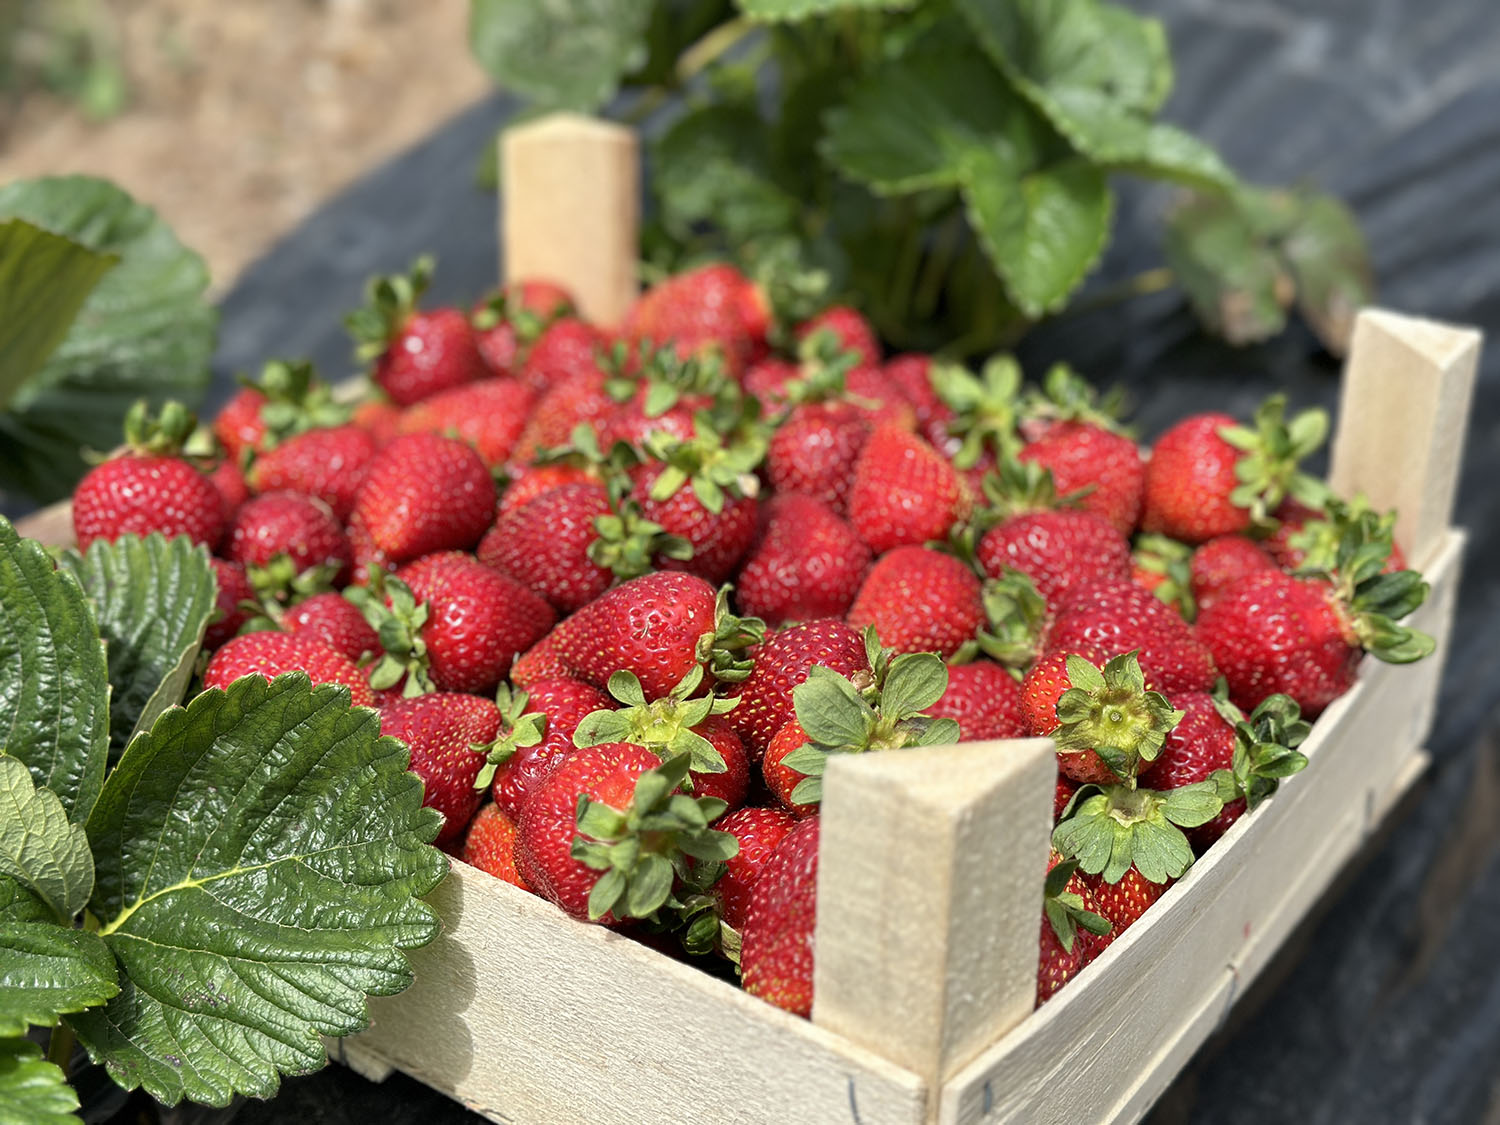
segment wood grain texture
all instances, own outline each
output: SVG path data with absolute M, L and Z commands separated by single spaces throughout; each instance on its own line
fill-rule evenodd
M 629 128 L 574 114 L 553 114 L 502 132 L 501 240 L 506 280 L 545 279 L 561 283 L 572 291 L 584 316 L 604 327 L 619 325 L 637 292 L 636 266 L 639 254 L 640 174 L 637 137 Z
M 1341 389 L 1338 425 L 1332 442 L 1330 484 L 1339 496 L 1365 494 L 1379 511 L 1398 510 L 1395 537 L 1411 564 L 1422 569 L 1442 545 L 1452 514 L 1482 337 L 1478 331 L 1375 309 L 1359 313 Z
M 825 780 L 821 830 L 813 1021 L 937 1084 L 1031 1012 L 1035 999 L 1041 883 L 1046 870 L 1057 764 L 1050 739 L 965 743 L 885 754 L 833 756 Z

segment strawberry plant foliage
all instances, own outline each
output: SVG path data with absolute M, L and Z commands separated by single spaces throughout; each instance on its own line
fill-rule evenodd
M 61 1069 L 45 1060 L 39 1046 L 24 1039 L 0 1039 L 0 1120 L 26 1122 L 30 1125 L 77 1125 L 78 1119 L 73 1112 L 80 1105 L 77 1096 L 67 1084 Z

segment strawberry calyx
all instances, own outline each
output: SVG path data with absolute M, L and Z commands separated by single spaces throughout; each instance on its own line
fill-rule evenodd
M 580 794 L 575 817 L 578 833 L 571 844 L 571 857 L 601 874 L 588 896 L 588 915 L 592 921 L 611 913 L 620 918 L 652 919 L 662 907 L 681 907 L 674 895 L 674 884 L 692 879 L 692 860 L 723 863 L 738 853 L 738 842 L 732 834 L 708 827 L 728 808 L 721 798 L 696 798 L 677 792 L 691 768 L 689 754 L 679 754 L 637 778 L 629 808 L 623 811 Z
M 626 470 L 642 462 L 639 453 L 625 440 L 616 440 L 607 451 L 601 447 L 597 431 L 591 423 L 584 421 L 578 423 L 570 433 L 567 445 L 540 448 L 530 460 L 534 466 L 565 465 L 589 470 L 601 477 Z
M 502 681 L 497 690 L 496 703 L 502 719 L 499 736 L 489 744 L 472 744 L 471 748 L 486 755 L 486 760 L 474 782 L 475 790 L 484 790 L 490 786 L 499 767 L 509 761 L 519 749 L 540 744 L 545 736 L 548 718 L 544 712 L 529 711 L 529 694 Z
M 701 634 L 696 643 L 694 656 L 697 664 L 705 666 L 717 682 L 733 683 L 742 681 L 748 677 L 755 663 L 750 651 L 766 639 L 766 624 L 761 618 L 748 616 L 742 617 L 729 612 L 728 596 L 731 587 L 725 584 L 716 595 L 714 628 Z
M 587 547 L 587 555 L 592 562 L 613 572 L 616 578 L 623 580 L 640 576 L 654 569 L 654 558 L 663 557 L 684 561 L 693 558 L 693 546 L 687 539 L 667 532 L 663 526 L 645 517 L 638 503 L 628 497 L 631 485 L 627 477 L 610 477 L 608 488 L 612 512 L 594 517 L 596 537 Z
M 418 601 L 409 586 L 392 576 L 380 576 L 367 587 L 350 586 L 343 593 L 361 612 L 368 624 L 375 629 L 383 651 L 370 669 L 369 680 L 372 690 L 383 691 L 402 683 L 402 696 L 411 697 L 436 690 L 430 671 L 430 660 L 422 631 L 428 619 L 428 603 Z
M 1094 751 L 1128 788 L 1133 788 L 1141 761 L 1153 761 L 1160 753 L 1169 734 L 1186 713 L 1174 708 L 1163 694 L 1146 690 L 1136 651 L 1112 657 L 1101 669 L 1079 655 L 1068 654 L 1065 668 L 1071 685 L 1057 700 L 1056 711 L 1060 726 L 1052 736 L 1059 753 Z
M 706 678 L 702 665 L 694 665 L 665 697 L 647 702 L 639 679 L 626 669 L 614 672 L 606 683 L 609 693 L 625 706 L 619 709 L 600 709 L 585 716 L 575 730 L 574 745 L 584 747 L 613 742 L 626 742 L 646 748 L 664 759 L 681 754 L 687 754 L 693 773 L 723 773 L 728 768 L 719 750 L 695 729 L 709 717 L 728 712 L 740 703 L 738 698 L 723 698 L 706 694 L 696 695 Z
M 1299 470 L 1300 462 L 1320 448 L 1326 439 L 1330 422 L 1326 411 L 1317 407 L 1301 411 L 1288 422 L 1285 417 L 1286 397 L 1280 393 L 1269 396 L 1255 412 L 1253 427 L 1227 426 L 1219 428 L 1218 435 L 1241 454 L 1234 465 L 1238 484 L 1228 497 L 1233 504 L 1250 512 L 1253 524 L 1262 528 L 1270 524 L 1273 512 L 1287 496 L 1314 508 L 1323 506 L 1330 496 L 1327 484 Z
M 767 443 L 763 434 L 748 435 L 737 441 L 725 443 L 707 416 L 700 414 L 695 420 L 695 437 L 683 441 L 663 431 L 656 431 L 648 435 L 644 444 L 647 454 L 664 465 L 648 493 L 653 501 L 664 502 L 689 485 L 699 504 L 707 511 L 718 515 L 723 509 L 726 497 L 741 498 L 755 496 L 759 490 L 759 480 L 754 472 L 766 455 Z
M 1116 386 L 1101 396 L 1097 388 L 1064 363 L 1056 363 L 1046 372 L 1041 388 L 1029 387 L 1021 399 L 1019 415 L 1021 431 L 1028 440 L 1035 440 L 1054 425 L 1064 422 L 1086 423 L 1123 436 L 1134 437 L 1132 430 L 1119 421 L 1126 410 L 1126 396 L 1123 388 Z
M 1301 718 L 1300 707 L 1292 698 L 1280 693 L 1266 697 L 1247 718 L 1227 700 L 1227 689 L 1222 678 L 1213 693 L 1222 715 L 1239 714 L 1238 720 L 1234 720 L 1236 740 L 1231 769 L 1214 771 L 1210 778 L 1222 802 L 1226 805 L 1237 799 L 1245 799 L 1247 809 L 1252 809 L 1277 790 L 1280 780 L 1302 771 L 1309 760 L 1296 749 L 1310 734 L 1311 724 Z M 1234 711 L 1226 712 L 1225 705 Z
M 1069 882 L 1078 869 L 1077 860 L 1063 860 L 1049 870 L 1044 885 L 1044 915 L 1065 952 L 1072 953 L 1080 928 L 1098 937 L 1107 935 L 1113 927 L 1107 918 L 1086 909 L 1082 896 L 1066 890 Z
M 1192 591 L 1191 566 L 1193 547 L 1164 535 L 1147 533 L 1137 537 L 1132 549 L 1132 561 L 1137 574 L 1137 581 L 1147 586 L 1160 601 L 1176 609 L 1187 622 L 1195 620 L 1197 607 Z
M 799 368 L 798 377 L 789 381 L 781 393 L 786 402 L 785 411 L 789 412 L 798 405 L 839 400 L 851 401 L 858 405 L 874 405 L 849 395 L 846 388 L 847 375 L 861 363 L 861 356 L 856 350 L 845 348 L 837 333 L 823 326 L 797 342 L 796 352 Z
M 363 362 L 375 361 L 400 336 L 423 294 L 431 283 L 435 261 L 430 255 L 422 255 L 415 260 L 407 273 L 374 277 L 367 283 L 364 305 L 348 314 L 345 319 L 346 328 L 356 344 L 356 357 Z
M 1366 536 L 1372 542 L 1384 543 L 1388 540 L 1393 544 L 1393 534 L 1397 514 L 1394 510 L 1383 514 L 1373 511 L 1367 498 L 1361 494 L 1349 503 L 1331 497 L 1324 506 L 1322 518 L 1309 519 L 1299 528 L 1288 536 L 1287 545 L 1302 552 L 1302 560 L 1297 569 L 1299 573 L 1332 572 L 1338 565 L 1339 544 L 1350 521 L 1368 520 L 1367 513 L 1375 517 L 1373 524 L 1366 523 Z
M 1083 498 L 1093 489 L 1092 485 L 1059 495 L 1051 469 L 1035 462 L 1022 461 L 1012 456 L 1001 456 L 994 470 L 984 476 L 980 486 L 988 505 L 977 523 L 984 530 L 1006 519 L 1022 514 L 1080 507 Z
M 470 313 L 470 324 L 479 332 L 489 331 L 506 322 L 511 325 L 518 343 L 524 348 L 535 342 L 545 330 L 558 320 L 575 315 L 576 311 L 570 302 L 556 302 L 545 312 L 540 312 L 526 304 L 522 293 L 501 288 L 481 301 Z
M 330 562 L 315 564 L 299 571 L 296 563 L 288 553 L 282 551 L 265 564 L 247 565 L 244 571 L 264 613 L 276 607 L 291 605 L 317 594 L 335 591 L 337 578 L 342 569 L 342 564 Z
M 954 655 L 952 663 L 965 663 L 981 652 L 1017 673 L 1034 663 L 1041 650 L 1041 638 L 1048 618 L 1048 606 L 1028 575 L 1011 567 L 1005 567 L 1000 577 L 984 579 L 981 596 L 988 623 L 973 640 L 965 642 Z
M 1100 875 L 1109 883 L 1118 883 L 1133 865 L 1146 880 L 1159 885 L 1182 875 L 1193 862 L 1193 851 L 1182 829 L 1196 827 L 1213 819 L 1224 807 L 1214 780 L 1207 780 L 1161 792 L 1123 785 L 1105 787 L 1086 783 L 1073 796 L 1052 836 L 1053 845 L 1065 858 L 1077 861 L 1080 871 Z
M 934 391 L 956 415 L 948 424 L 948 431 L 961 439 L 961 446 L 951 459 L 959 469 L 973 468 L 987 451 L 1002 460 L 1013 457 L 1022 446 L 1018 426 L 1022 377 L 1020 366 L 1011 355 L 996 355 L 986 362 L 977 376 L 958 364 L 938 363 L 931 367 L 930 377 Z
M 270 450 L 289 438 L 313 429 L 328 428 L 346 423 L 352 414 L 351 407 L 334 401 L 331 387 L 320 379 L 313 364 L 307 360 L 270 360 L 265 363 L 257 381 L 242 376 L 237 380 L 243 385 L 259 392 L 266 398 L 259 408 L 259 416 L 265 427 L 265 436 L 259 444 L 261 451 Z
M 124 418 L 124 437 L 131 452 L 138 455 L 157 456 L 181 456 L 197 426 L 196 416 L 181 402 L 169 400 L 163 404 L 159 413 L 153 414 L 148 400 L 143 398 L 134 402 Z

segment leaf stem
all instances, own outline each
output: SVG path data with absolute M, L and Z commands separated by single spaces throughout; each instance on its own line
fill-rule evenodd
M 742 15 L 713 28 L 681 53 L 675 69 L 675 76 L 678 84 L 684 84 L 700 73 L 756 29 L 756 25 Z
M 65 1022 L 59 1022 L 58 1026 L 51 1032 L 47 1055 L 48 1060 L 60 1068 L 66 1077 L 69 1073 L 71 1060 L 76 1042 L 74 1033 L 70 1025 Z
M 1079 300 L 1056 315 L 1068 316 L 1091 311 L 1162 291 L 1176 284 L 1176 276 L 1169 267 L 1162 266 L 1149 269 L 1096 291 L 1086 299 Z

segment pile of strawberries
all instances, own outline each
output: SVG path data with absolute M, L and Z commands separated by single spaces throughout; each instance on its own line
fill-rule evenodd
M 1361 653 L 1416 660 L 1432 643 L 1397 623 L 1427 592 L 1391 547 L 1391 517 L 1337 501 L 1296 466 L 1323 441 L 1326 418 L 1269 400 L 1249 427 L 1218 413 L 1185 418 L 1146 453 L 1084 382 L 1061 368 L 1029 388 L 1012 359 L 997 357 L 977 373 L 918 354 L 887 358 L 859 313 L 837 306 L 800 325 L 776 324 L 762 291 L 728 265 L 706 266 L 655 284 L 613 330 L 580 319 L 566 291 L 545 282 L 512 284 L 471 310 L 418 307 L 429 267 L 372 283 L 369 306 L 348 318 L 373 393 L 344 406 L 305 364 L 273 363 L 218 413 L 212 461 L 185 455 L 194 420 L 176 407 L 127 419 L 128 451 L 93 469 L 73 498 L 78 545 L 130 533 L 186 534 L 214 551 L 221 613 L 209 629 L 203 688 L 299 669 L 379 711 L 385 733 L 407 742 L 429 804 L 446 818 L 438 843 L 481 869 L 548 898 L 572 916 L 736 961 L 745 988 L 795 1013 L 810 1011 L 821 778 L 830 755 L 1045 734 L 1057 740 L 1056 852 L 1039 881 L 1039 1003 L 1125 930 L 1234 820 L 1300 767 L 1308 721 L 1351 685 Z

